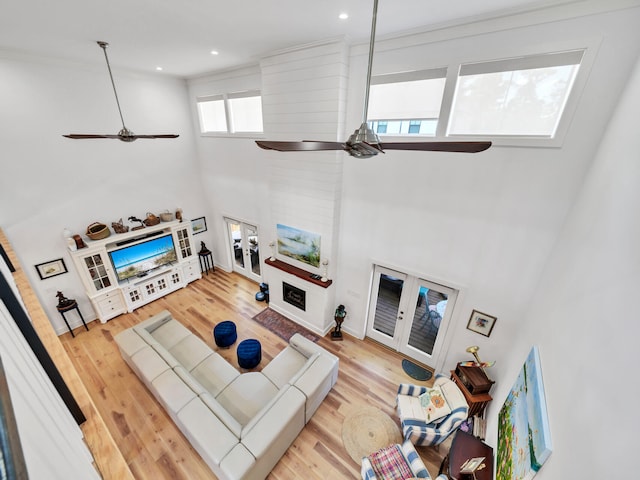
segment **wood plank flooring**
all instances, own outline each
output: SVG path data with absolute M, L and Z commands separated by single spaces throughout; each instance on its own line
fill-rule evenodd
M 238 339 L 257 338 L 262 342 L 263 358 L 258 370 L 265 365 L 286 346 L 284 341 L 250 318 L 265 308 L 267 304 L 255 301 L 256 284 L 237 274 L 224 272 L 219 269 L 186 287 L 129 314 L 122 315 L 103 324 L 96 321 L 89 324 L 90 331 L 75 329 L 76 337 L 66 334 L 60 337 L 81 378 L 136 479 L 141 480 L 161 479 L 182 480 L 216 478 L 152 395 L 129 368 L 121 357 L 113 338 L 119 332 L 165 309 L 216 350 L 212 336 L 213 326 L 223 320 L 233 320 L 237 325 Z M 318 343 L 341 358 L 338 382 L 301 433 L 268 477 L 272 480 L 360 478 L 360 466 L 351 459 L 342 444 L 341 429 L 346 415 L 365 406 L 376 406 L 397 420 L 394 406 L 397 387 L 400 382 L 428 384 L 433 382 L 415 382 L 402 371 L 401 356 L 369 340 L 362 341 L 346 335 L 343 342 L 332 342 L 328 336 Z M 447 447 L 421 447 L 417 449 L 434 477 Z M 217 351 L 233 365 L 238 367 L 234 347 Z

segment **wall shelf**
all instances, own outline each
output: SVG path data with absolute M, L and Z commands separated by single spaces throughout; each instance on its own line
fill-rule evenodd
M 311 276 L 315 275 L 305 270 L 286 263 L 277 259 L 273 260 L 267 258 L 264 263 L 268 265 L 285 272 L 323 288 L 328 288 L 332 284 L 332 280 L 327 280 L 326 282 L 322 282 L 320 279 L 316 279 Z

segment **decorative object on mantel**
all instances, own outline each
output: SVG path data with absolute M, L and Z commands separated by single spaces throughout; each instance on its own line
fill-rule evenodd
M 128 217 L 129 222 L 139 222 L 140 224 L 141 225 L 132 228 L 131 230 L 133 231 L 145 228 L 144 221 L 134 216 L 129 216 L 131 217 Z
M 474 310 L 473 310 L 468 323 L 467 329 L 483 335 L 489 337 L 497 319 L 496 317 Z
M 173 213 L 172 213 L 167 210 L 165 210 L 165 211 L 159 214 L 161 222 L 169 222 L 173 220 Z
M 347 313 L 344 305 L 340 304 L 337 308 L 334 315 L 334 319 L 336 323 L 336 327 L 334 329 L 331 334 L 331 340 L 338 341 L 343 341 L 343 338 L 341 330 L 341 326 L 345 318 Z
M 160 218 L 159 218 L 155 215 L 153 213 L 147 212 L 146 217 L 144 221 L 144 224 L 149 227 L 150 226 L 154 226 L 159 224 L 160 222 Z
M 99 222 L 94 222 L 87 227 L 86 235 L 93 240 L 98 240 L 103 239 L 109 237 L 111 233 L 107 225 L 103 223 Z
M 125 226 L 123 223 L 123 219 L 122 218 L 117 222 L 112 222 L 112 227 L 115 233 L 118 234 L 125 233 L 129 231 L 129 226 Z
M 327 282 L 328 280 L 328 267 L 329 261 L 328 259 L 324 259 L 322 262 L 322 264 L 324 268 L 323 276 L 321 277 L 321 281 L 323 282 Z
M 269 248 L 270 247 L 272 252 L 271 255 L 270 260 L 273 261 L 276 259 L 275 256 L 275 241 L 272 240 L 269 244 Z
M 83 239 L 82 239 L 80 235 L 76 234 L 72 237 L 75 243 L 76 248 L 71 250 L 83 249 L 81 248 L 87 248 L 87 246 Z

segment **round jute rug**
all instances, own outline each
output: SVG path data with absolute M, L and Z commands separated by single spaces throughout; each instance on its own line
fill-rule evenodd
M 402 442 L 402 436 L 398 424 L 390 417 L 378 408 L 372 407 L 366 407 L 355 411 L 346 417 L 343 423 L 342 430 L 342 435 L 343 445 L 352 459 L 360 466 L 362 458 L 374 452 L 391 444 Z

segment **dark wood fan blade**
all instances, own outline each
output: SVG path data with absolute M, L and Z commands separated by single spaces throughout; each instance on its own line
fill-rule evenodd
M 117 135 L 111 135 L 91 134 L 71 134 L 67 135 L 62 135 L 67 138 L 78 139 L 88 139 L 109 138 L 113 138 L 117 139 L 121 138 Z
M 180 136 L 176 134 L 141 135 L 119 135 L 85 134 L 69 134 L 67 135 L 63 135 L 63 137 L 74 139 L 118 139 L 126 141 L 131 141 L 142 138 L 146 139 L 167 138 L 176 138 Z
M 156 135 L 134 135 L 131 137 L 138 138 L 154 139 L 161 138 L 176 138 L 180 136 L 177 134 L 158 134 Z
M 280 151 L 284 152 L 291 151 L 315 151 L 338 150 L 345 150 L 345 144 L 340 142 L 308 141 L 256 141 L 256 144 L 263 149 Z
M 420 151 L 458 152 L 463 153 L 477 153 L 486 150 L 491 146 L 491 142 L 487 141 L 472 141 L 464 142 L 449 141 L 445 142 L 400 142 L 380 143 L 380 147 L 384 150 L 397 150 Z

